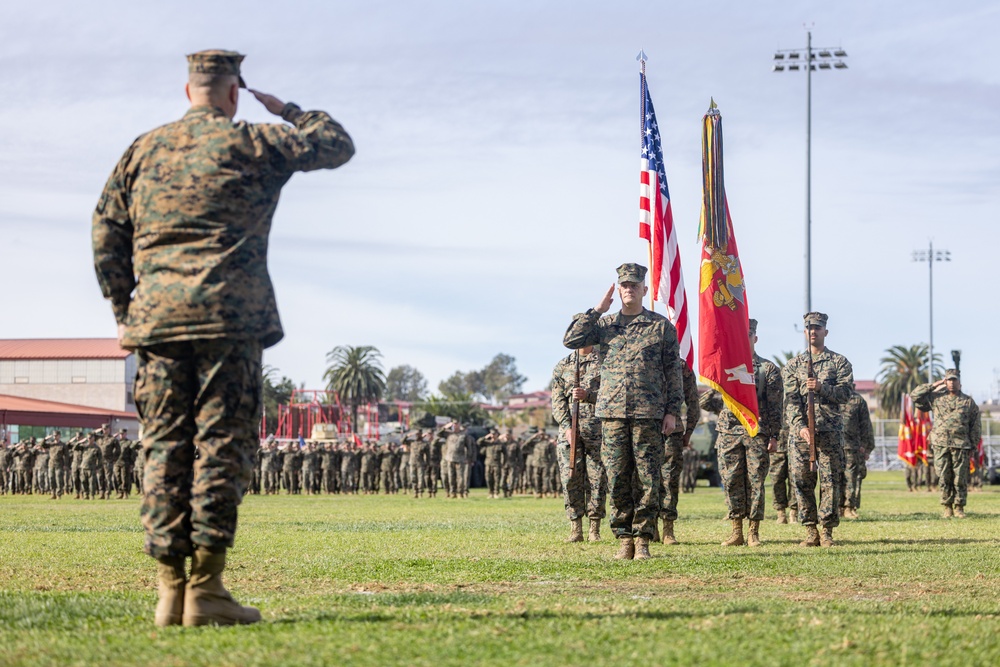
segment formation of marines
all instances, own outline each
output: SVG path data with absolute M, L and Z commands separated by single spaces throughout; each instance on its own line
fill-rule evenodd
M 112 435 L 106 423 L 100 429 L 87 433 L 80 431 L 68 441 L 63 441 L 61 431 L 57 430 L 40 440 L 33 437 L 12 446 L 0 442 L 0 494 L 48 495 L 54 500 L 71 494 L 77 499 L 123 499 L 131 497 L 133 484 L 141 494 L 144 458 L 140 441 L 131 441 L 125 428 Z
M 446 498 L 468 498 L 472 470 L 478 458 L 483 463 L 490 498 L 510 497 L 516 494 L 529 494 L 539 498 L 558 495 L 562 490 L 557 468 L 555 440 L 543 430 L 534 429 L 518 438 L 509 427 L 502 434 L 495 428 L 475 440 L 462 425 L 453 422 L 433 430 L 418 428 L 405 432 L 398 443 L 369 440 L 359 443 L 352 438 L 329 441 L 279 441 L 270 435 L 259 447 L 254 458 L 252 479 L 247 493 L 267 495 L 280 494 L 411 494 L 415 497 L 435 497 L 442 488 Z

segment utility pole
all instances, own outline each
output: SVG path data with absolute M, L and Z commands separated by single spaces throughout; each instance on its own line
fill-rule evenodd
M 805 312 L 812 312 L 811 299 L 811 75 L 814 70 L 841 70 L 849 68 L 843 59 L 847 57 L 847 53 L 841 48 L 823 47 L 825 48 L 812 48 L 811 31 L 807 31 L 807 45 L 805 51 L 795 49 L 789 50 L 779 50 L 774 53 L 772 71 L 777 72 L 797 72 L 803 69 L 806 73 L 806 165 L 805 174 L 806 178 L 805 213 Z
M 941 250 L 935 251 L 932 239 L 929 243 L 928 251 L 920 250 L 913 252 L 913 261 L 918 262 L 927 262 L 929 270 L 929 339 L 928 376 L 928 382 L 933 383 L 934 346 L 933 327 L 933 266 L 935 262 L 951 262 L 950 251 L 946 250 Z

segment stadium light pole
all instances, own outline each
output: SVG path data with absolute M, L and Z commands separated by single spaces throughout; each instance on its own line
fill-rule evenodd
M 807 31 L 807 45 L 804 51 L 797 49 L 778 50 L 774 53 L 772 71 L 777 72 L 796 72 L 804 70 L 806 74 L 806 95 L 807 99 L 806 116 L 806 201 L 805 224 L 805 312 L 812 312 L 811 301 L 811 73 L 816 70 L 842 70 L 848 67 L 844 60 L 848 54 L 840 47 L 813 48 L 811 40 L 811 31 Z
M 951 262 L 950 251 L 946 250 L 941 250 L 935 251 L 932 239 L 929 243 L 928 250 L 919 250 L 913 252 L 913 262 L 927 262 L 929 270 L 929 357 L 928 382 L 933 384 L 933 353 L 934 349 L 933 336 L 933 266 L 935 262 Z

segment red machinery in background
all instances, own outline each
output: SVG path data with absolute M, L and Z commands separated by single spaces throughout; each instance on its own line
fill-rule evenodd
M 327 424 L 335 426 L 337 436 L 344 436 L 352 434 L 349 406 L 344 406 L 336 392 L 321 390 L 294 389 L 288 404 L 278 404 L 278 412 L 277 425 L 267 423 L 266 414 L 262 419 L 260 425 L 260 438 L 265 438 L 271 431 L 278 440 L 291 440 L 300 437 L 313 438 L 314 426 L 318 424 Z M 366 438 L 378 439 L 380 435 L 380 407 L 388 411 L 388 405 L 371 403 L 359 406 L 358 415 L 365 420 L 364 434 Z M 405 402 L 394 402 L 399 415 L 399 421 L 404 429 L 409 429 L 410 404 Z

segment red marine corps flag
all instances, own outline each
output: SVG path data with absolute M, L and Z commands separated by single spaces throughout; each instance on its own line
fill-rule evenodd
M 699 367 L 701 380 L 720 393 L 726 405 L 739 419 L 750 436 L 757 435 L 759 414 L 749 334 L 748 308 L 742 270 L 725 192 L 723 166 L 723 144 L 721 115 L 713 99 L 709 110 L 703 119 L 703 202 L 699 232 L 702 243 L 699 288 Z
M 920 424 L 914 417 L 912 400 L 908 394 L 903 394 L 900 414 L 900 423 L 898 437 L 898 447 L 897 452 L 898 458 L 912 468 L 920 462 L 920 455 L 918 443 Z

